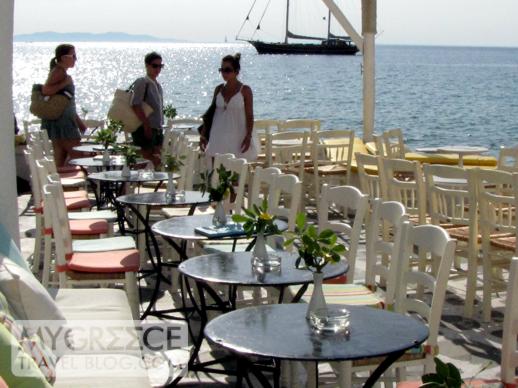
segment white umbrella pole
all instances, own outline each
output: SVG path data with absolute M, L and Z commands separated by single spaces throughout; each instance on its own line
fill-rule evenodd
M 0 91 L 0 129 L 1 133 L 0 150 L 0 180 L 1 184 L 0 195 L 0 223 L 4 225 L 14 240 L 19 244 L 19 233 L 18 212 L 16 182 L 16 172 L 15 157 L 12 88 L 13 84 L 12 75 L 13 51 L 13 30 L 14 8 L 14 0 L 0 0 L 0 46 L 2 54 L 0 58 Z
M 377 0 L 362 0 L 362 23 L 363 45 L 363 98 L 364 102 L 363 107 L 363 137 L 364 141 L 371 141 L 374 129 L 375 113 L 375 45 L 376 23 L 376 16 Z

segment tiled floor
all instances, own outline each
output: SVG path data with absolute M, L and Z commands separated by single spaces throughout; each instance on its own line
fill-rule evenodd
M 499 369 L 503 314 L 503 306 L 505 302 L 505 293 L 500 294 L 494 303 L 497 307 L 493 311 L 492 321 L 488 324 L 481 323 L 480 310 L 473 319 L 466 319 L 462 318 L 463 299 L 465 284 L 465 278 L 453 276 L 449 284 L 440 330 L 440 357 L 445 361 L 452 362 L 461 369 L 463 377 L 468 378 L 474 376 L 488 378 L 494 378 L 499 376 Z M 175 365 L 185 364 L 188 357 L 188 349 L 176 349 L 163 354 L 155 354 L 146 358 L 150 367 L 149 372 L 150 380 L 154 386 L 162 386 L 171 371 L 171 366 L 166 357 Z M 30 199 L 29 195 L 19 196 L 19 204 L 21 243 L 22 252 L 26 258 L 30 258 L 34 245 L 33 233 L 34 229 L 34 216 L 28 206 Z M 187 387 L 202 386 L 218 387 L 231 384 L 233 380 L 220 375 L 200 375 L 188 374 L 179 385 Z M 159 307 L 172 307 L 174 303 L 170 290 L 163 286 L 163 292 L 158 303 Z M 211 349 L 205 342 L 202 347 L 201 355 L 202 359 L 209 359 L 214 356 Z M 363 244 L 359 252 L 357 268 L 361 268 L 365 253 Z M 324 373 L 323 382 L 333 386 L 334 381 L 329 373 Z M 418 369 L 409 371 L 409 376 L 419 376 L 421 371 Z M 358 271 L 355 279 L 361 279 L 363 275 Z M 324 372 L 330 368 L 322 367 Z M 145 304 L 146 292 L 143 296 Z

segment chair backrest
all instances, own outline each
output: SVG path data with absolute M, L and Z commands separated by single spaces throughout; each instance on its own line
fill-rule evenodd
M 406 220 L 405 209 L 401 203 L 394 201 L 389 201 L 383 202 L 381 199 L 377 198 L 372 201 L 372 211 L 369 220 L 366 235 L 366 270 L 365 279 L 366 285 L 373 289 L 377 288 L 377 284 L 386 283 L 385 304 L 389 309 L 394 304 L 395 292 L 398 270 L 400 248 L 402 233 L 402 223 Z M 380 281 L 375 280 L 379 277 Z
M 278 125 L 279 131 L 290 131 L 295 129 L 300 130 L 312 132 L 320 130 L 320 120 L 310 119 L 290 119 L 285 121 L 280 120 Z
M 308 145 L 309 136 L 307 132 L 286 131 L 284 132 L 271 133 L 267 140 L 268 144 L 266 148 L 268 151 L 268 167 L 277 167 L 283 170 L 290 169 L 290 171 L 297 171 L 298 177 L 302 180 L 304 172 L 304 167 L 306 160 L 306 156 L 309 150 Z
M 478 236 L 477 186 L 476 170 L 467 170 L 459 167 L 440 165 L 427 165 L 424 166 L 424 172 L 426 184 L 426 191 L 429 199 L 431 223 L 436 225 L 447 224 L 470 226 L 470 242 Z
M 422 174 L 422 170 L 419 162 L 400 159 L 395 159 L 381 158 L 380 163 L 382 167 L 384 179 L 384 184 L 387 190 L 387 199 L 401 202 L 405 207 L 408 214 L 417 216 L 419 224 L 426 224 L 426 210 L 427 206 L 424 180 Z
M 272 183 L 271 183 L 268 195 L 268 208 L 270 213 L 280 218 L 286 219 L 288 223 L 288 231 L 295 231 L 296 218 L 300 205 L 302 190 L 302 184 L 296 175 L 288 174 L 281 174 L 275 176 Z
M 511 261 L 507 288 L 507 292 L 504 316 L 501 358 L 501 374 L 502 382 L 511 386 L 515 386 L 516 378 L 516 369 L 518 366 L 518 351 L 516 346 L 518 333 L 518 257 L 514 257 Z
M 483 245 L 485 240 L 489 238 L 491 233 L 496 231 L 500 233 L 517 233 L 517 223 L 516 214 L 518 183 L 518 174 L 504 171 L 494 170 L 479 169 L 476 171 L 477 177 L 477 191 L 480 217 L 479 222 Z
M 317 166 L 339 164 L 347 167 L 346 175 L 348 182 L 350 177 L 354 142 L 354 130 L 325 130 L 325 131 L 312 132 L 312 140 L 311 144 L 312 158 L 316 173 L 318 173 Z
M 196 117 L 179 117 L 177 118 L 171 119 L 167 122 L 173 129 L 177 126 L 192 126 L 191 130 L 196 130 L 198 126 L 202 125 L 204 121 L 200 118 Z
M 41 204 L 43 199 L 42 196 L 42 187 L 40 182 L 40 178 L 38 170 L 36 163 L 34 152 L 29 145 L 24 151 L 25 157 L 29 166 L 30 173 L 31 187 L 33 199 L 33 204 L 36 211 L 41 208 Z
M 28 137 L 28 141 L 30 145 L 36 153 L 35 158 L 36 160 L 44 156 L 53 156 L 53 149 L 52 144 L 48 137 L 47 131 L 43 130 L 38 130 L 30 133 Z
M 221 165 L 223 160 L 226 159 L 234 159 L 236 155 L 228 153 L 226 154 L 216 154 L 214 158 L 212 169 L 215 171 Z M 217 182 L 217 175 L 216 171 L 213 175 L 211 184 L 212 183 L 214 186 Z
M 497 164 L 497 169 L 506 171 L 511 172 L 518 172 L 518 145 L 513 147 L 500 147 Z
M 435 225 L 413 225 L 406 220 L 402 226 L 402 240 L 400 252 L 399 274 L 396 285 L 395 311 L 401 313 L 416 313 L 426 320 L 429 328 L 429 336 L 426 344 L 429 351 L 426 355 L 430 362 L 437 349 L 437 340 L 447 285 L 455 250 L 455 240 L 451 239 L 443 228 Z M 409 264 L 412 258 L 425 256 L 436 262 L 437 272 L 427 272 Z M 426 293 L 415 292 L 416 287 L 425 289 Z
M 177 190 L 192 190 L 195 172 L 195 163 L 199 155 L 198 149 L 187 145 L 178 155 L 181 155 L 185 158 L 182 160 L 183 164 L 180 168 L 179 173 L 180 177 L 177 182 Z
M 253 131 L 257 136 L 260 142 L 262 152 L 266 155 L 268 155 L 270 151 L 269 150 L 268 138 L 270 134 L 279 131 L 279 120 L 256 119 L 254 120 Z
M 377 198 L 386 198 L 384 187 L 381 186 L 384 185 L 383 174 L 381 170 L 382 166 L 380 166 L 380 157 L 377 155 L 373 155 L 361 153 L 356 153 L 355 156 L 360 187 L 361 191 L 372 199 Z
M 25 135 L 28 137 L 31 127 L 36 126 L 40 126 L 41 124 L 41 119 L 34 119 L 30 120 L 23 120 L 23 126 Z
M 253 181 L 251 190 L 249 191 L 248 206 L 250 209 L 254 204 L 260 206 L 264 198 L 267 198 L 268 194 L 270 188 L 273 183 L 274 177 L 281 174 L 281 172 L 278 168 L 272 167 L 264 168 L 257 166 L 253 173 Z
M 383 136 L 382 134 L 373 134 L 372 139 L 376 147 L 376 155 L 384 157 L 388 157 L 388 154 L 385 147 Z
M 318 206 L 318 224 L 320 230 L 329 229 L 333 230 L 344 239 L 349 248 L 345 255 L 348 261 L 349 267 L 347 282 L 351 284 L 354 280 L 355 264 L 360 235 L 367 213 L 369 205 L 367 195 L 362 193 L 356 188 L 352 186 L 344 186 L 330 187 L 326 184 L 322 186 L 322 190 Z M 329 213 L 334 213 L 339 215 L 339 220 L 334 220 L 329 218 Z M 349 222 L 349 214 L 354 214 L 353 220 Z
M 402 130 L 398 128 L 395 129 L 391 129 L 384 131 L 382 135 L 384 147 L 385 147 L 386 156 L 390 158 L 405 159 L 405 148 Z
M 69 225 L 68 216 L 61 186 L 58 182 L 44 184 L 44 191 L 45 213 L 49 214 L 55 244 L 56 256 L 56 267 L 59 277 L 60 286 L 63 287 L 66 285 L 66 275 L 64 272 L 67 262 L 67 258 L 72 254 L 72 239 Z
M 227 170 L 238 175 L 238 181 L 236 187 L 234 187 L 235 191 L 235 198 L 233 202 L 226 203 L 229 210 L 233 210 L 233 214 L 240 214 L 242 211 L 244 199 L 245 186 L 247 181 L 248 167 L 247 160 L 243 158 L 239 159 L 231 158 L 224 158 L 220 160 L 220 164 Z M 218 176 L 216 169 L 213 176 L 213 179 L 215 175 L 218 179 Z M 231 198 L 227 199 L 230 201 Z

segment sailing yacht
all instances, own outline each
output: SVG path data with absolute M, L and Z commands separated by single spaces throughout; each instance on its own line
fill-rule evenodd
M 337 55 L 355 55 L 359 50 L 349 36 L 337 36 L 331 33 L 331 12 L 329 11 L 327 20 L 328 20 L 327 38 L 298 35 L 293 33 L 289 30 L 290 8 L 290 1 L 286 0 L 286 24 L 284 42 L 278 42 L 276 43 L 250 39 L 239 39 L 239 32 L 236 39 L 248 42 L 254 46 L 259 54 L 302 54 Z M 289 41 L 289 39 L 308 40 L 312 40 L 319 41 L 319 43 L 297 43 Z M 241 28 L 242 29 L 244 24 L 249 20 L 250 10 Z M 256 26 L 256 30 L 260 30 L 260 23 Z

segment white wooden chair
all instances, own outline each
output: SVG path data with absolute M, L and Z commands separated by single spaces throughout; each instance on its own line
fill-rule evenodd
M 310 151 L 308 146 L 309 134 L 306 132 L 287 131 L 283 132 L 271 133 L 267 139 L 268 158 L 267 167 L 278 167 L 283 173 L 294 174 L 302 181 L 304 177 L 304 167 L 311 164 Z
M 348 185 L 350 182 L 352 155 L 353 157 L 354 134 L 354 130 L 327 130 L 323 131 L 312 132 L 311 140 L 311 152 L 312 166 L 305 167 L 305 172 L 308 177 L 313 175 L 313 185 L 316 199 L 320 194 L 321 181 L 333 185 Z
M 385 130 L 382 135 L 385 153 L 388 158 L 405 159 L 405 155 L 406 149 L 404 142 L 402 130 L 398 128 L 393 129 Z
M 235 197 L 231 203 L 231 198 L 228 198 L 226 204 L 227 211 L 231 210 L 233 214 L 239 214 L 242 212 L 244 201 L 245 186 L 247 182 L 248 166 L 246 159 L 224 158 L 218 159 L 219 165 L 223 166 L 226 170 L 237 174 L 238 178 L 237 184 L 235 187 Z M 219 166 L 215 168 L 212 178 L 212 184 L 213 186 L 217 185 L 218 176 L 217 169 Z
M 370 199 L 380 198 L 383 199 L 387 198 L 386 191 L 384 183 L 382 167 L 384 166 L 380 162 L 380 157 L 377 155 L 373 155 L 360 153 L 356 153 L 355 156 L 357 167 L 357 171 L 359 180 L 360 188 L 363 193 L 368 195 Z
M 86 130 L 84 135 L 82 137 L 82 141 L 91 141 L 95 135 L 95 131 L 106 128 L 105 127 L 105 121 L 103 120 L 87 119 L 88 120 L 83 120 L 84 125 L 86 126 Z
M 280 120 L 278 125 L 279 131 L 290 131 L 294 130 L 303 131 L 313 132 L 320 131 L 320 120 L 310 119 L 290 119 L 288 120 Z
M 423 365 L 425 373 L 430 373 L 434 371 L 434 365 L 433 358 L 439 353 L 438 338 L 440 323 L 450 270 L 453 260 L 455 248 L 455 240 L 451 239 L 443 228 L 433 225 L 420 225 L 414 226 L 406 220 L 402 226 L 402 242 L 400 248 L 398 275 L 396 282 L 395 311 L 402 314 L 417 314 L 420 319 L 425 321 L 429 329 L 429 336 L 426 342 L 417 349 L 413 349 L 409 351 L 393 364 L 391 368 L 398 368 L 400 377 L 404 375 L 404 368 L 417 365 Z M 384 358 L 374 358 L 341 363 L 336 369 L 338 376 L 339 387 L 352 387 L 352 373 L 374 369 Z M 422 271 L 410 266 L 410 260 L 416 255 L 425 254 L 438 262 L 438 270 L 436 274 Z M 427 292 L 421 299 L 415 291 L 416 286 L 426 288 Z
M 178 117 L 173 119 L 168 120 L 167 126 L 174 131 L 196 131 L 199 126 L 203 124 L 203 119 L 196 117 Z M 186 129 L 186 127 L 190 126 L 192 127 L 190 129 Z M 183 126 L 183 129 L 179 128 L 179 126 Z
M 457 245 L 456 256 L 467 258 L 467 278 L 464 315 L 471 318 L 473 312 L 474 302 L 476 294 L 478 265 L 479 242 L 478 223 L 477 188 L 477 178 L 475 169 L 467 170 L 456 166 L 434 165 L 428 165 L 423 166 L 426 184 L 426 191 L 429 199 L 431 224 L 443 226 L 451 238 L 457 239 Z M 456 264 L 456 268 L 460 269 L 460 264 Z
M 59 286 L 63 288 L 79 285 L 98 285 L 111 286 L 117 284 L 123 284 L 125 288 L 135 319 L 139 317 L 139 301 L 136 275 L 139 269 L 140 260 L 138 250 L 134 248 L 121 250 L 109 250 L 104 248 L 112 247 L 118 243 L 115 239 L 126 239 L 126 237 L 111 237 L 108 242 L 90 240 L 80 249 L 72 240 L 66 211 L 57 185 L 49 184 L 44 187 L 46 203 L 51 214 L 56 252 L 56 271 L 59 277 Z
M 419 224 L 424 224 L 427 222 L 426 215 L 427 208 L 425 186 L 421 166 L 419 162 L 400 159 L 394 159 L 382 158 L 380 161 L 384 178 L 384 187 L 386 187 L 387 199 L 401 202 L 405 207 L 410 220 Z
M 487 322 L 491 320 L 492 294 L 505 289 L 506 284 L 502 275 L 502 270 L 507 270 L 512 257 L 518 255 L 516 240 L 517 236 L 517 224 L 516 209 L 518 205 L 517 195 L 518 191 L 518 174 L 512 174 L 508 172 L 495 170 L 484 170 L 480 169 L 477 173 L 478 177 L 478 193 L 480 216 L 480 231 L 482 242 L 483 292 L 483 320 Z
M 264 119 L 255 119 L 254 122 L 253 129 L 257 136 L 261 146 L 261 149 L 259 153 L 262 158 L 263 156 L 266 161 L 269 153 L 267 140 L 270 134 L 273 133 L 278 132 L 279 122 L 278 120 Z
M 254 204 L 258 206 L 262 204 L 263 199 L 268 197 L 268 193 L 275 177 L 276 176 L 281 174 L 280 169 L 273 167 L 264 168 L 257 166 L 253 173 L 253 182 L 248 197 L 248 208 L 251 208 Z
M 300 203 L 302 188 L 302 184 L 296 176 L 292 174 L 281 174 L 274 177 L 273 181 L 270 187 L 268 198 L 268 209 L 271 214 L 286 220 L 288 224 L 288 231 L 295 231 L 296 216 L 300 208 Z

